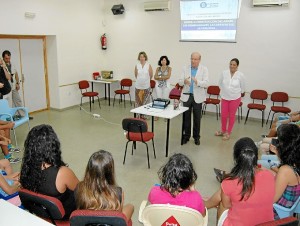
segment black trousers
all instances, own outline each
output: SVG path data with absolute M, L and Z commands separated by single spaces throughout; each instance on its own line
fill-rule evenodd
M 184 129 L 183 134 L 184 138 L 188 138 L 188 140 L 191 136 L 191 115 L 193 111 L 193 138 L 196 139 L 200 139 L 200 131 L 201 119 L 202 107 L 202 103 L 196 103 L 194 100 L 194 96 L 192 95 L 190 95 L 188 100 L 187 102 L 183 102 L 183 106 L 186 107 L 190 108 L 189 109 L 188 111 L 184 112 Z

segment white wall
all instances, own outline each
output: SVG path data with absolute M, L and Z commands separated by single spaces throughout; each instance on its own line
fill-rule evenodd
M 119 77 L 130 75 L 133 79 L 133 69 L 139 51 L 145 50 L 149 57 L 150 63 L 156 68 L 159 57 L 165 54 L 169 56 L 173 68 L 172 83 L 176 83 L 183 65 L 189 62 L 191 52 L 199 50 L 202 55 L 202 63 L 208 67 L 209 71 L 211 84 L 216 84 L 221 71 L 227 68 L 231 58 L 236 57 L 240 59 L 240 69 L 245 75 L 247 79 L 247 92 L 256 89 L 265 89 L 270 93 L 274 91 L 287 91 L 290 96 L 300 97 L 299 85 L 300 59 L 300 31 L 299 27 L 300 15 L 300 1 L 291 1 L 290 6 L 286 8 L 282 7 L 252 8 L 250 0 L 243 0 L 240 15 L 238 22 L 237 43 L 180 42 L 180 21 L 179 0 L 172 0 L 172 10 L 168 12 L 143 12 L 143 1 L 137 0 L 122 0 L 125 10 L 125 15 L 113 15 L 110 11 L 111 6 L 121 1 L 105 1 L 104 28 L 108 37 L 108 48 L 105 53 L 107 67 L 115 71 Z M 294 110 L 299 109 L 300 99 L 290 99 L 289 106 Z M 246 103 L 250 102 L 248 93 L 243 101 Z M 253 112 L 251 116 L 261 117 L 261 115 Z M 211 111 L 216 111 L 212 106 Z M 266 102 L 269 106 L 271 101 Z
M 139 50 L 145 50 L 148 54 L 150 63 L 155 67 L 160 56 L 165 54 L 169 56 L 173 68 L 172 83 L 176 83 L 181 71 L 182 66 L 188 63 L 192 51 L 200 51 L 202 55 L 202 63 L 208 67 L 210 75 L 210 83 L 215 85 L 220 72 L 228 67 L 228 63 L 231 58 L 236 57 L 240 59 L 240 69 L 245 75 L 247 79 L 248 91 L 258 88 L 266 89 L 270 93 L 277 90 L 286 90 L 292 97 L 300 97 L 298 89 L 300 65 L 297 61 L 300 59 L 300 32 L 298 24 L 300 20 L 300 1 L 292 0 L 288 8 L 251 8 L 251 0 L 243 0 L 238 26 L 237 43 L 180 42 L 179 37 L 180 16 L 178 0 L 172 0 L 172 10 L 168 12 L 143 12 L 143 1 L 137 0 L 89 0 L 85 1 L 79 0 L 11 0 L 1 2 L 1 9 L 0 20 L 5 22 L 0 29 L 0 34 L 33 35 L 47 35 L 48 60 L 51 107 L 60 109 L 77 104 L 80 96 L 76 84 L 78 80 L 91 78 L 92 71 L 107 70 L 114 70 L 115 78 L 133 77 L 133 70 Z M 122 3 L 125 7 L 125 13 L 121 15 L 113 15 L 111 11 L 112 5 Z M 108 41 L 108 50 L 100 50 L 99 38 L 102 33 L 107 33 Z M 298 109 L 300 104 L 299 98 L 289 100 L 291 109 Z M 33 20 L 24 17 L 25 11 L 37 13 Z M 249 102 L 249 94 L 244 99 L 245 104 Z M 208 110 L 214 111 L 214 107 Z M 257 116 L 253 112 L 251 116 Z

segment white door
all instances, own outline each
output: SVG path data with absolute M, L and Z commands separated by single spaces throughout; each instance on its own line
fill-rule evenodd
M 47 108 L 46 89 L 45 69 L 44 64 L 43 43 L 43 39 L 21 39 L 20 46 L 21 55 L 22 63 L 22 68 L 24 80 L 24 103 L 26 107 L 28 107 L 30 112 L 42 110 Z
M 19 45 L 19 40 L 17 39 L 0 39 L 0 54 L 2 59 L 2 55 L 3 51 L 8 50 L 11 52 L 11 62 L 17 70 L 19 77 L 20 82 L 21 80 L 19 93 L 24 104 L 23 91 L 23 82 L 21 74 L 20 56 Z
M 0 39 L 0 45 L 1 55 L 4 50 L 9 50 L 12 55 L 12 62 L 17 69 L 20 78 L 22 82 L 23 90 L 19 91 L 24 104 L 29 110 L 31 112 L 47 109 L 46 86 L 44 59 L 43 39 Z

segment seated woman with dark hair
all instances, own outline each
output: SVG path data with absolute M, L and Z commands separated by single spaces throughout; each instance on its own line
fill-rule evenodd
M 193 168 L 193 164 L 191 162 L 188 157 L 182 154 L 174 154 L 164 166 L 162 166 L 158 172 L 159 180 L 160 178 L 161 185 L 152 187 L 148 197 L 148 201 L 152 204 L 169 204 L 174 205 L 185 206 L 194 209 L 198 211 L 205 217 L 205 209 L 204 202 L 199 192 L 195 188 L 195 183 L 197 179 L 197 175 Z
M 205 202 L 206 207 L 208 208 L 218 207 L 218 212 L 217 217 L 220 224 L 226 226 L 230 225 L 239 226 L 252 226 L 261 223 L 273 220 L 273 200 L 275 193 L 275 179 L 273 174 L 269 170 L 263 169 L 257 167 L 258 150 L 252 139 L 246 137 L 240 139 L 235 143 L 233 155 L 234 161 L 234 166 L 229 174 L 226 174 L 225 179 L 221 182 L 221 187 L 210 199 Z
M 24 148 L 24 155 L 21 169 L 20 182 L 23 188 L 59 199 L 62 203 L 66 213 L 65 218 L 68 219 L 72 211 L 76 209 L 74 194 L 74 190 L 78 184 L 79 180 L 71 169 L 66 166 L 62 159 L 59 139 L 51 126 L 42 124 L 31 129 L 25 141 Z
M 276 153 L 280 161 L 279 167 L 270 167 L 276 174 L 276 181 L 274 202 L 280 205 L 288 208 L 293 205 L 300 195 L 300 133 L 300 129 L 297 125 L 291 124 L 283 124 L 277 129 L 278 137 L 277 144 L 271 145 L 270 150 Z M 276 211 L 274 209 L 275 218 L 278 218 Z
M 134 210 L 134 206 L 130 204 L 124 205 L 124 194 L 121 187 L 118 187 L 116 183 L 115 176 L 114 161 L 112 156 L 109 152 L 102 150 L 99 151 L 94 153 L 90 158 L 86 168 L 84 179 L 78 185 L 75 191 L 76 204 L 78 209 L 101 210 L 113 210 L 122 212 L 126 217 L 128 221 L 130 221 Z

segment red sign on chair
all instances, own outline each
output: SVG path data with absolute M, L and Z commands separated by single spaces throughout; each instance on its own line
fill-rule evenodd
M 168 218 L 161 226 L 180 226 L 180 225 L 175 218 L 175 217 L 172 216 Z

